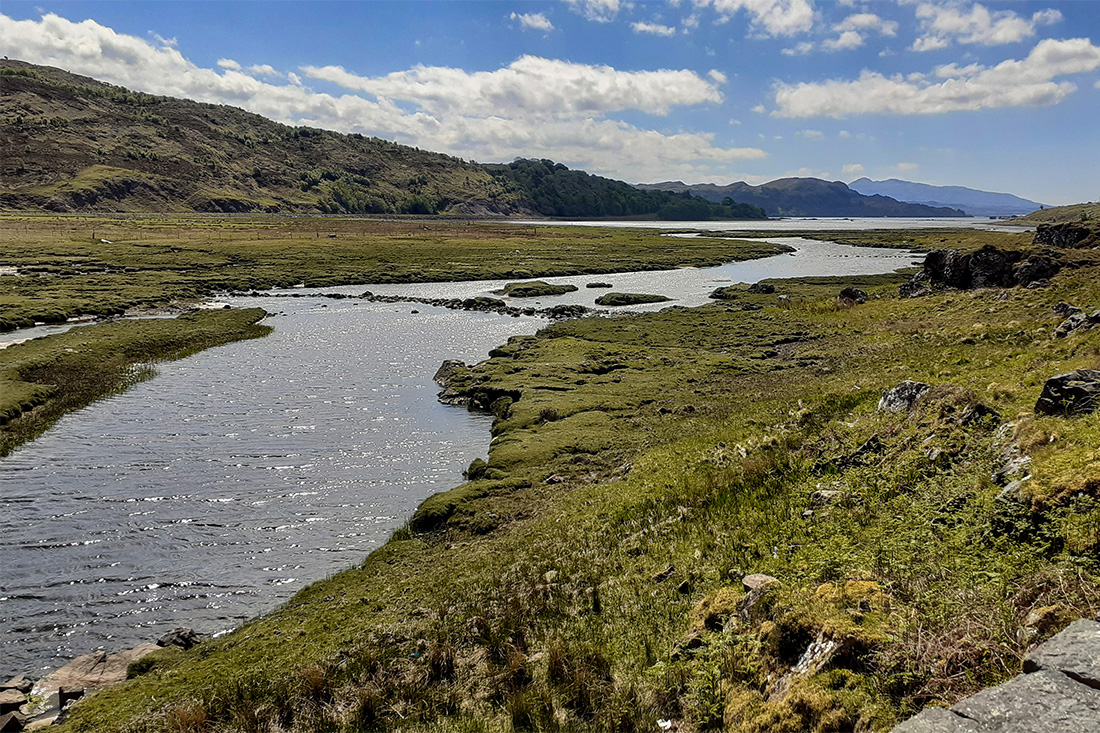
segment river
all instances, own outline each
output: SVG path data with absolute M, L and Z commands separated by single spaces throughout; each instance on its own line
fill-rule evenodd
M 157 377 L 65 417 L 41 437 L 0 461 L 0 677 L 25 672 L 40 673 L 85 652 L 129 648 L 182 624 L 217 634 L 278 606 L 306 584 L 354 564 L 386 539 L 427 495 L 460 484 L 462 468 L 488 450 L 490 418 L 439 404 L 431 377 L 443 358 L 476 362 L 511 335 L 535 333 L 546 321 L 409 304 L 380 304 L 353 298 L 230 298 L 233 306 L 262 306 L 273 312 L 271 336 L 226 345 L 157 366 Z M 538 306 L 591 302 L 600 292 L 582 286 L 598 279 L 626 291 L 665 294 L 675 302 L 629 308 L 633 310 L 705 304 L 708 292 L 725 283 L 805 275 L 872 274 L 910 266 L 918 259 L 906 252 L 779 238 L 797 252 L 711 268 L 546 279 L 579 285 L 578 292 L 537 300 Z M 503 280 L 409 285 L 344 286 L 323 291 L 463 298 L 491 293 Z

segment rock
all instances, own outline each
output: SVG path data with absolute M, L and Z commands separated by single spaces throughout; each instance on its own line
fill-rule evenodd
M 1096 325 L 1100 324 L 1100 309 L 1098 309 L 1089 314 L 1088 319 L 1091 324 Z
M 1038 225 L 1033 243 L 1056 248 L 1074 248 L 1087 246 L 1088 241 L 1094 234 L 1093 230 L 1085 225 L 1074 223 L 1048 224 L 1044 223 Z
M 666 296 L 654 294 L 615 292 L 609 292 L 595 299 L 595 304 L 603 306 L 616 307 L 620 306 L 666 302 L 672 300 Z
M 190 649 L 203 641 L 203 636 L 199 634 L 192 629 L 187 627 L 180 627 L 161 636 L 157 641 L 157 646 L 163 647 L 170 646 L 175 646 L 180 647 L 186 650 Z
M 449 384 L 455 372 L 466 368 L 465 362 L 458 360 L 449 359 L 443 361 L 432 378 L 441 387 L 446 388 Z
M 969 426 L 978 422 L 987 421 L 1001 423 L 1001 416 L 993 409 L 981 403 L 976 403 L 966 407 L 958 419 L 958 424 L 964 426 Z
M 590 289 L 603 288 L 609 288 L 613 287 L 611 283 L 601 282 L 590 282 L 585 285 L 585 287 Z
M 826 506 L 831 504 L 842 496 L 842 492 L 835 490 L 817 490 L 811 494 L 810 500 L 812 505 L 816 507 Z
M 931 282 L 945 285 L 949 287 L 964 289 L 970 287 L 970 255 L 956 250 L 934 250 L 926 255 L 923 270 L 927 278 Z
M 891 733 L 991 733 L 989 729 L 946 709 L 933 707 L 924 710 L 916 716 L 900 724 L 892 729 Z
M 27 702 L 26 696 L 22 693 L 16 690 L 5 690 L 0 693 L 0 716 L 17 710 Z
M 785 295 L 779 295 L 776 300 L 777 306 L 787 308 L 789 309 L 791 305 L 791 300 L 789 296 Z M 743 310 L 747 309 L 743 307 Z
M 1082 312 L 1079 312 L 1072 315 L 1061 323 L 1054 331 L 1055 338 L 1064 338 L 1076 331 L 1081 330 L 1088 330 L 1093 325 L 1089 317 Z
M 32 694 L 44 697 L 52 695 L 62 687 L 76 687 L 82 689 L 93 689 L 112 685 L 125 680 L 128 665 L 157 650 L 157 645 L 146 643 L 127 651 L 115 654 L 96 652 L 78 657 L 59 669 L 42 678 L 34 686 Z
M 85 693 L 85 689 L 80 686 L 61 686 L 58 691 L 58 706 L 63 710 L 71 703 L 84 697 Z
M 544 581 L 547 585 L 554 583 L 558 579 L 559 573 L 557 570 L 550 570 L 545 573 L 543 577 Z
M 1091 620 L 1079 619 L 1070 624 L 1067 628 L 1033 650 L 1024 660 L 1023 668 L 1026 674 L 1046 670 L 1061 672 L 1081 683 L 1100 690 L 1100 623 Z
M 1024 478 L 1012 482 L 999 492 L 996 498 L 996 501 L 1016 503 L 1019 504 L 1026 504 L 1023 495 L 1023 488 L 1029 478 Z
M 930 385 L 924 383 L 911 381 L 903 381 L 883 394 L 878 404 L 878 411 L 899 413 L 911 410 L 916 401 L 930 389 Z
M 1013 265 L 1022 258 L 1022 253 L 1014 251 L 1006 251 L 987 245 L 972 254 L 969 265 L 970 273 L 970 286 L 974 288 L 1010 287 L 1016 283 L 1013 273 Z
M 565 477 L 559 474 L 553 474 L 544 480 L 546 484 L 558 484 L 563 483 L 567 480 Z
M 1035 282 L 1047 281 L 1060 271 L 1061 265 L 1051 257 L 1044 255 L 1033 255 L 1013 266 L 1012 277 L 1018 285 L 1028 286 Z
M 838 299 L 841 303 L 858 304 L 866 303 L 868 296 L 866 292 L 860 289 L 852 287 L 846 287 L 839 292 Z
M 13 711 L 0 716 L 0 733 L 19 733 L 24 730 L 27 720 L 23 714 L 17 711 Z
M 1031 290 L 1052 287 L 1053 283 L 1047 279 L 1038 280 L 1031 282 L 1026 285 L 1026 288 Z
M 761 294 L 772 294 L 776 291 L 774 285 L 768 283 L 758 282 L 748 287 L 748 293 Z
M 1065 317 L 1073 315 L 1083 311 L 1079 308 L 1063 301 L 1061 301 L 1051 308 L 1056 315 L 1059 315 Z
M 1017 445 L 1010 445 L 1001 453 L 1002 466 L 992 474 L 992 480 L 1002 486 L 1016 478 L 1028 476 L 1030 469 L 1031 457 L 1020 453 Z
M 850 655 L 855 645 L 853 638 L 848 636 L 838 638 L 821 630 L 793 667 L 772 685 L 768 693 L 768 699 L 774 701 L 783 699 L 796 679 L 802 677 L 810 677 L 822 671 L 836 660 Z
M 1018 733 L 1052 733 L 1059 731 L 1079 733 L 1100 731 L 1100 691 L 1078 683 L 1062 673 L 1045 670 L 1019 676 L 1001 685 L 984 690 L 952 706 L 951 711 L 970 719 L 988 729 Z
M 688 654 L 703 647 L 707 644 L 698 631 L 691 631 L 683 639 L 674 646 L 670 656 L 671 661 L 678 661 L 687 656 L 692 656 Z
M 16 690 L 27 695 L 33 687 L 34 681 L 24 675 L 18 675 L 0 686 L 0 690 Z
M 781 584 L 781 581 L 771 576 L 764 574 L 752 574 L 742 577 L 742 583 L 747 591 L 754 591 L 763 588 L 767 586 Z
M 899 286 L 898 292 L 900 298 L 910 298 L 927 296 L 933 293 L 932 289 L 915 275 L 910 281 Z
M 1100 405 L 1100 370 L 1081 369 L 1073 372 L 1057 375 L 1048 379 L 1038 400 L 1035 407 L 1036 414 L 1044 415 L 1065 416 L 1094 412 Z

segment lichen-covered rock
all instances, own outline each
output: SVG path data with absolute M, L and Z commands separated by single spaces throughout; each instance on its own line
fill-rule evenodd
M 1051 670 L 1063 673 L 1083 684 L 1100 690 L 1100 623 L 1091 620 L 1079 619 L 1070 624 L 1066 629 L 1038 647 L 1024 659 L 1024 671 L 1029 673 L 1045 670 Z
M 1075 248 L 1087 246 L 1089 241 L 1097 236 L 1096 232 L 1088 226 L 1075 223 L 1047 224 L 1038 224 L 1033 243 L 1056 248 Z
M 984 690 L 952 706 L 951 710 L 976 722 L 992 731 L 1011 731 L 1015 733 L 1051 733 L 1058 731 L 1081 733 L 1100 731 L 1100 691 L 1078 683 L 1062 672 L 1044 671 L 1021 675 L 1001 685 Z
M 837 299 L 843 303 L 860 304 L 866 303 L 868 299 L 868 294 L 864 291 L 858 288 L 850 287 L 846 287 L 840 291 Z
M 1100 405 L 1100 370 L 1082 369 L 1073 372 L 1057 375 L 1048 379 L 1035 406 L 1035 413 L 1042 415 L 1067 416 L 1094 412 Z
M 903 381 L 883 394 L 878 404 L 878 411 L 898 413 L 909 411 L 920 397 L 931 389 L 930 385 L 921 382 L 909 381 Z

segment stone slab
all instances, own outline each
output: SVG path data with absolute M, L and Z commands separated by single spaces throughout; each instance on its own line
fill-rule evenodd
M 951 711 L 971 719 L 991 730 L 1007 733 L 1100 733 L 1100 691 L 1078 683 L 1063 673 L 1054 671 L 1041 671 L 1030 674 L 1021 675 L 1001 685 L 984 690 L 952 706 Z
M 1024 672 L 1031 673 L 1044 670 L 1059 671 L 1082 683 L 1094 688 L 1100 689 L 1100 623 L 1091 620 L 1079 619 L 1070 624 L 1066 629 L 1038 647 L 1024 659 Z
M 991 733 L 991 729 L 983 726 L 974 721 L 961 716 L 942 708 L 927 708 L 917 715 L 892 729 L 891 733 Z

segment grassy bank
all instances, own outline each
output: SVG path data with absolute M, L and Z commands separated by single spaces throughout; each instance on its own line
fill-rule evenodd
M 257 322 L 267 314 L 261 309 L 198 312 L 169 319 L 125 321 L 83 327 L 44 339 L 37 339 L 0 350 L 0 456 L 6 455 L 17 446 L 38 436 L 66 413 L 80 408 L 153 375 L 156 362 L 179 358 L 210 347 L 242 339 L 266 335 L 271 329 Z
M 136 218 L 39 217 L 7 215 L 0 218 L 0 267 L 15 268 L 20 276 L 0 275 L 0 331 L 30 326 L 36 321 L 52 323 L 83 314 L 110 315 L 136 308 L 155 308 L 190 302 L 219 291 L 286 287 L 300 283 L 315 286 L 369 283 L 529 278 L 714 265 L 775 254 L 784 250 L 774 245 L 713 239 L 693 240 L 689 247 L 683 240 L 661 236 L 659 231 L 452 222 L 432 220 L 406 222 L 362 219 L 210 218 L 143 217 Z
M 715 305 L 643 315 L 563 322 L 500 347 L 492 360 L 457 376 L 454 384 L 498 413 L 488 461 L 471 464 L 468 483 L 428 499 L 398 535 L 359 566 L 307 587 L 279 610 L 188 652 L 158 651 L 129 682 L 78 703 L 64 731 L 362 731 L 654 730 L 658 719 L 678 720 L 679 730 L 816 731 L 883 729 L 927 704 L 947 703 L 1017 673 L 1025 650 L 1074 619 L 1100 611 L 1100 413 L 1078 418 L 1036 418 L 1031 411 L 1046 377 L 1075 368 L 1100 366 L 1100 329 L 1055 339 L 1053 305 L 1062 300 L 1096 309 L 1097 261 L 1087 252 L 1048 289 L 956 292 L 906 300 L 896 298 L 897 276 L 777 282 L 777 294 L 793 295 L 791 308 L 775 308 L 775 295 L 740 295 L 761 311 Z M 1010 445 L 1031 458 L 1031 477 L 1018 500 L 1002 498 L 992 476 Z M 909 414 L 879 412 L 878 396 L 903 379 L 934 386 Z M 845 285 L 863 287 L 873 296 L 865 305 L 842 307 L 835 295 Z M 742 576 L 764 572 L 780 582 L 746 594 Z M 815 642 L 821 658 L 795 667 Z

